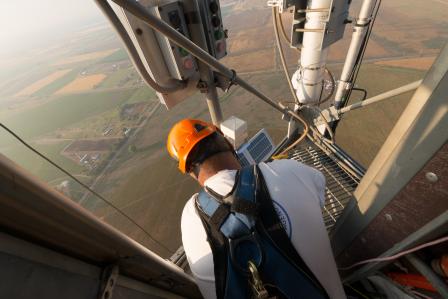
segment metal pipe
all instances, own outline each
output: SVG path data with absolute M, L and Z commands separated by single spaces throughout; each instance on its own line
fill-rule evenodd
M 296 31 L 294 32 L 315 32 L 322 33 L 326 31 L 323 29 L 303 29 L 299 28 L 294 30 Z
M 368 30 L 371 19 L 372 14 L 377 0 L 364 0 L 354 28 L 351 41 L 344 64 L 336 91 L 335 98 L 335 107 L 339 108 L 345 97 L 350 86 L 351 82 L 349 82 L 360 50 L 364 39 Z
M 208 70 L 210 74 L 209 76 L 208 85 L 208 90 L 206 94 L 206 100 L 211 118 L 213 124 L 219 127 L 223 119 L 222 111 L 220 106 L 219 99 L 217 92 L 217 89 L 212 79 L 213 77 L 212 71 Z
M 181 80 L 173 79 L 166 86 L 156 83 L 147 71 L 141 60 L 139 55 L 136 50 L 126 30 L 121 22 L 113 10 L 110 6 L 107 1 L 103 0 L 95 0 L 95 2 L 100 9 L 106 17 L 110 22 L 117 33 L 120 37 L 127 51 L 130 58 L 136 67 L 137 70 L 145 82 L 151 87 L 158 92 L 164 94 L 170 93 L 179 90 L 183 89 L 187 86 L 186 82 Z
M 226 77 L 230 79 L 232 83 L 238 85 L 259 98 L 277 110 L 284 114 L 286 114 L 300 121 L 300 117 L 287 107 L 271 99 L 238 76 L 235 71 L 228 68 L 201 48 L 164 22 L 151 14 L 138 2 L 130 0 L 112 0 L 118 5 L 146 23 L 152 28 L 158 31 L 176 44 L 184 48 L 194 56 L 205 64 L 219 72 Z
M 315 12 L 329 12 L 329 8 L 315 8 L 313 9 L 299 9 L 296 11 L 300 13 Z
M 419 80 L 414 82 L 395 89 L 386 92 L 365 100 L 345 107 L 341 109 L 337 110 L 337 114 L 339 115 L 347 112 L 353 110 L 361 108 L 366 106 L 392 97 L 398 95 L 417 89 L 422 82 L 422 80 Z
M 448 299 L 448 287 L 446 283 L 425 263 L 413 254 L 408 254 L 407 256 L 406 254 L 406 259 L 425 277 L 437 291 L 443 298 Z
M 332 0 L 310 0 L 307 7 L 306 22 L 303 29 L 298 30 L 304 32 L 301 53 L 300 64 L 299 68 L 292 77 L 293 84 L 301 104 L 315 104 L 319 101 L 321 94 L 324 76 L 324 71 L 328 52 L 328 48 L 322 49 L 322 42 L 324 38 L 325 22 L 329 17 Z

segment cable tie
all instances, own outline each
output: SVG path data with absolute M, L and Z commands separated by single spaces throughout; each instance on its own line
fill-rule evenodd
M 232 76 L 229 81 L 229 83 L 226 89 L 225 90 L 226 94 L 228 92 L 232 85 L 236 85 L 236 75 L 237 75 L 235 70 L 231 68 Z

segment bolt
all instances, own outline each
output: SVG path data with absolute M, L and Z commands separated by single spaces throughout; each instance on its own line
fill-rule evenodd
M 136 31 L 136 32 L 138 35 L 142 35 L 143 32 L 141 28 L 137 28 Z
M 392 216 L 391 215 L 387 213 L 386 215 L 385 213 L 385 217 L 387 221 L 392 221 Z
M 435 173 L 431 172 L 427 172 L 425 175 L 426 178 L 429 182 L 434 183 L 438 181 L 438 177 Z

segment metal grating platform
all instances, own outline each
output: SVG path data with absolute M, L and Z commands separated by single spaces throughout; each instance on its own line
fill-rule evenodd
M 322 150 L 316 146 L 307 145 L 307 146 L 296 149 L 292 154 L 292 158 L 298 161 L 313 167 L 321 171 L 324 175 L 326 179 L 326 201 L 322 213 L 327 230 L 330 232 L 349 201 L 360 180 L 360 179 L 346 170 L 334 159 L 328 155 Z

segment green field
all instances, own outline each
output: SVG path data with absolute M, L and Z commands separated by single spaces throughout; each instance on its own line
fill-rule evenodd
M 122 48 L 119 49 L 119 50 L 107 56 L 100 61 L 100 63 L 107 63 L 116 62 L 128 59 L 128 55 L 126 51 Z
M 73 70 L 49 84 L 43 87 L 34 93 L 33 96 L 41 97 L 44 96 L 49 96 L 69 83 L 74 80 L 77 76 L 79 72 L 79 69 L 73 69 Z
M 57 97 L 53 100 L 47 103 L 34 108 L 23 111 L 12 116 L 3 118 L 3 122 L 23 137 L 27 139 L 33 138 L 41 135 L 55 131 L 56 129 L 65 127 L 94 115 L 98 114 L 118 106 L 125 102 L 131 96 L 134 91 L 128 89 L 117 91 L 103 91 L 81 94 L 66 95 Z
M 3 131 L 1 135 L 2 140 L 8 140 L 8 147 L 1 150 L 1 153 L 28 170 L 33 174 L 46 181 L 51 181 L 59 178 L 66 177 L 66 175 L 52 165 L 17 141 L 13 139 L 9 136 L 5 136 Z M 70 172 L 71 173 L 79 174 L 83 171 L 82 167 L 59 153 L 70 143 L 70 140 L 46 144 L 38 144 L 32 143 L 32 146 L 52 160 L 54 162 Z
M 132 76 L 135 72 L 136 71 L 132 68 L 127 68 L 129 69 L 121 69 L 114 72 L 110 74 L 101 82 L 100 87 L 103 88 L 112 88 L 122 86 L 126 83 L 126 79 L 128 76 Z
M 147 101 L 156 99 L 156 96 L 155 91 L 146 86 L 145 86 L 136 90 L 128 100 L 125 104 L 129 104 Z

